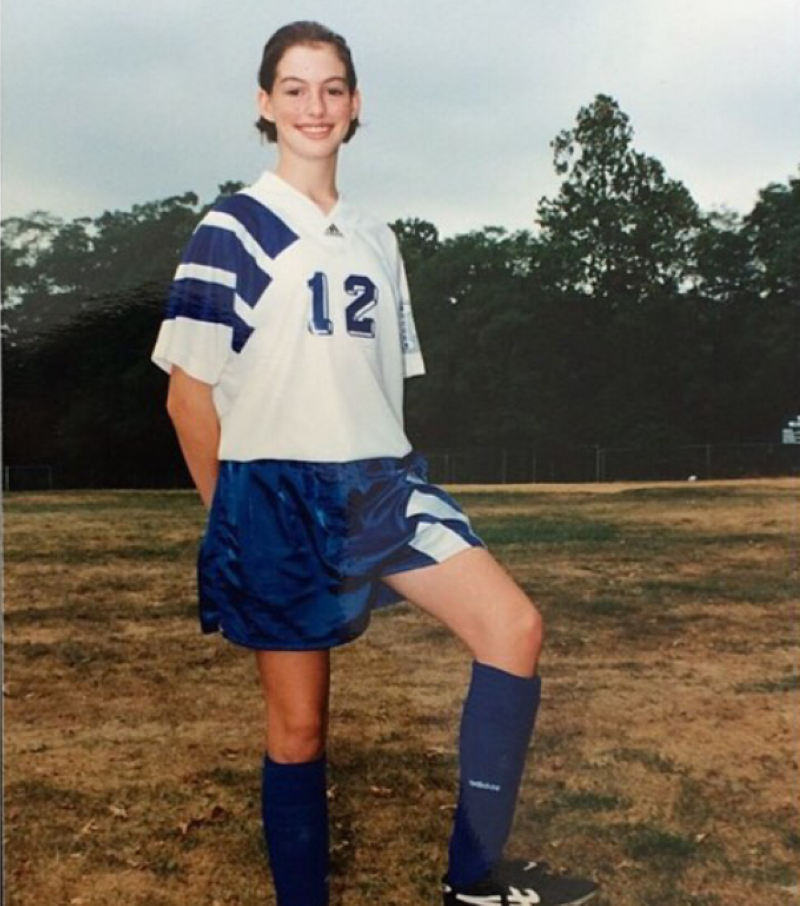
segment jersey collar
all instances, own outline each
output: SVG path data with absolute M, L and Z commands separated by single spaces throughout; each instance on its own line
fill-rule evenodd
M 326 215 L 310 198 L 270 170 L 266 170 L 252 187 L 255 192 L 260 195 L 268 202 L 269 198 L 279 195 L 282 203 L 288 206 L 304 219 L 309 218 L 318 223 L 322 231 L 328 235 L 332 235 L 332 230 L 337 230 L 342 236 L 347 219 L 347 206 L 340 193 L 338 201 Z

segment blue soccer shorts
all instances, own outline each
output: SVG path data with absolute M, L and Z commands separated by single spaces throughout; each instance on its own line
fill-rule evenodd
M 484 546 L 464 513 L 444 490 L 428 482 L 425 458 L 413 452 L 404 458 L 380 458 L 341 463 L 316 463 L 270 460 L 247 462 L 222 461 L 206 532 L 199 552 L 198 567 L 201 629 L 206 633 L 220 631 L 228 640 L 254 649 L 309 650 L 330 648 L 353 640 L 366 630 L 372 609 L 401 600 L 381 578 L 438 563 L 466 549 Z

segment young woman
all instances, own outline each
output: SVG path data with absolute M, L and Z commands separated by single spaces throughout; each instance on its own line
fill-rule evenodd
M 455 502 L 427 480 L 425 464 L 405 436 L 402 419 L 403 378 L 424 373 L 397 242 L 390 229 L 349 206 L 338 196 L 337 154 L 357 131 L 361 100 L 350 50 L 342 38 L 317 23 L 297 22 L 278 30 L 266 44 L 259 73 L 259 130 L 277 145 L 277 166 L 249 188 L 223 200 L 200 222 L 178 268 L 153 358 L 170 376 L 168 407 L 191 475 L 210 514 L 199 558 L 201 627 L 254 650 L 266 703 L 266 750 L 263 763 L 263 825 L 279 906 L 322 906 L 328 902 L 328 837 L 326 753 L 330 650 L 364 632 L 372 607 L 405 598 L 441 620 L 467 647 L 475 658 L 460 729 L 460 789 L 443 888 L 444 903 L 544 904 L 550 906 L 584 903 L 597 891 L 593 882 L 550 874 L 542 864 L 502 861 L 540 695 L 536 666 L 542 639 L 541 617 L 525 595 L 488 552 Z

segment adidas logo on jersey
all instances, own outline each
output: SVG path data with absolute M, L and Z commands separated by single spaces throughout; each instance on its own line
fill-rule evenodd
M 341 232 L 335 224 L 331 224 L 326 230 L 324 235 L 339 238 L 343 238 L 343 234 Z

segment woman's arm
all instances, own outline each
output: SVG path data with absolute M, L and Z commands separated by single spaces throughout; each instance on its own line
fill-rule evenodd
M 218 450 L 220 435 L 219 421 L 213 401 L 211 386 L 192 377 L 174 365 L 171 372 L 167 401 L 167 409 L 174 426 L 185 461 L 205 507 L 210 508 L 218 473 Z

